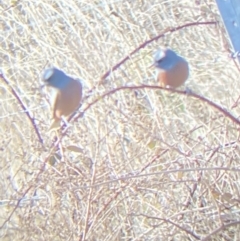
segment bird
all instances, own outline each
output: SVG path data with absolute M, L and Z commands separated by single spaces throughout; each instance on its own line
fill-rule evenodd
M 68 75 L 63 71 L 55 67 L 54 67 L 43 70 L 42 79 L 48 87 L 52 87 L 52 94 L 51 98 L 52 110 L 52 117 L 55 122 L 60 122 L 62 118 L 66 117 L 73 113 L 80 105 L 82 98 L 83 93 L 83 89 L 81 80 L 72 77 Z M 53 125 L 55 123 L 52 123 L 52 127 Z
M 187 79 L 189 75 L 189 69 L 188 62 L 182 57 L 172 50 L 168 48 L 162 48 L 157 50 L 154 56 L 154 62 L 152 66 L 155 66 L 157 71 L 157 75 L 156 77 L 158 81 L 159 81 L 161 86 L 169 88 L 177 88 L 181 86 Z

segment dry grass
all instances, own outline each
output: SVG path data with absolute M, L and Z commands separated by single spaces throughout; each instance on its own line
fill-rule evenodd
M 239 219 L 240 181 L 239 166 L 239 124 L 205 102 L 192 96 L 152 88 L 124 89 L 113 92 L 116 87 L 127 86 L 156 85 L 153 71 L 147 67 L 151 64 L 153 53 L 159 45 L 169 46 L 188 59 L 191 67 L 191 75 L 186 85 L 193 91 L 224 107 L 235 116 L 239 115 L 238 99 L 240 86 L 239 72 L 233 60 L 228 57 L 230 46 L 217 9 L 214 0 L 197 1 L 189 0 L 177 1 L 134 0 L 122 1 L 112 0 L 92 1 L 82 0 L 54 1 L 46 0 L 26 1 L 14 1 L 2 0 L 0 8 L 1 69 L 5 76 L 0 83 L 1 100 L 0 105 L 1 156 L 0 207 L 0 240 L 7 240 L 201 240 L 240 240 Z M 51 114 L 47 101 L 47 92 L 41 89 L 40 73 L 48 65 L 56 65 L 72 75 L 78 76 L 85 80 L 86 97 L 80 110 L 85 110 L 83 117 L 75 120 L 65 134 L 59 133 L 60 140 L 57 146 L 55 133 L 47 133 Z M 136 49 L 138 49 L 128 60 L 119 65 L 107 78 L 100 82 L 101 76 Z M 182 25 L 199 21 L 204 22 L 217 20 L 218 24 L 194 25 L 174 31 L 170 30 Z M 166 33 L 164 37 L 149 43 L 139 50 L 138 46 L 162 33 Z M 36 124 L 36 130 L 21 106 L 20 99 L 26 107 Z M 44 146 L 38 141 L 37 130 L 44 142 Z M 19 100 L 13 94 L 11 88 L 19 95 Z M 105 97 L 100 96 L 109 92 Z

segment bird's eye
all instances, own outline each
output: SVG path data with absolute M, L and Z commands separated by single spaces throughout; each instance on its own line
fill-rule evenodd
M 159 63 L 163 61 L 163 58 L 161 58 L 156 61 Z

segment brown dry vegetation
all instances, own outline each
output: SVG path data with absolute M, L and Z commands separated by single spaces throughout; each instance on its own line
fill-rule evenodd
M 28 0 L 16 1 L 2 0 L 0 7 L 0 44 L 1 68 L 5 77 L 1 76 L 0 93 L 1 169 L 0 182 L 0 240 L 173 240 L 240 240 L 239 215 L 240 188 L 239 181 L 239 124 L 211 105 L 194 96 L 153 88 L 123 89 L 113 90 L 122 86 L 156 85 L 153 70 L 148 68 L 152 61 L 152 54 L 160 45 L 169 46 L 189 60 L 192 74 L 186 84 L 193 92 L 220 105 L 237 118 L 239 114 L 238 100 L 240 85 L 238 67 L 229 56 L 230 45 L 214 0 L 196 1 L 117 0 L 87 1 L 68 0 L 62 1 L 40 0 L 32 1 Z M 72 75 L 81 77 L 85 82 L 85 98 L 80 111 L 84 111 L 84 116 L 75 119 L 64 133 L 48 133 L 51 117 L 46 90 L 41 88 L 40 74 L 45 67 L 51 65 L 58 66 Z M 129 59 L 121 64 L 106 78 L 101 81 L 101 76 L 136 49 Z M 173 31 L 177 27 L 190 23 L 217 21 L 217 24 L 198 24 Z M 167 34 L 139 49 L 140 45 L 162 33 Z M 29 113 L 24 112 L 24 106 Z

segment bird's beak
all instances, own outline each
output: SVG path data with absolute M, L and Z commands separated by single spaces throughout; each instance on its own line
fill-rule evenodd
M 40 87 L 41 89 L 45 87 L 46 85 L 47 84 L 42 84 Z
M 147 67 L 148 69 L 151 68 L 155 67 L 155 63 L 152 63 L 151 65 Z
M 44 84 L 41 85 L 40 88 L 45 88 L 43 87 L 49 86 L 49 83 L 44 81 Z

